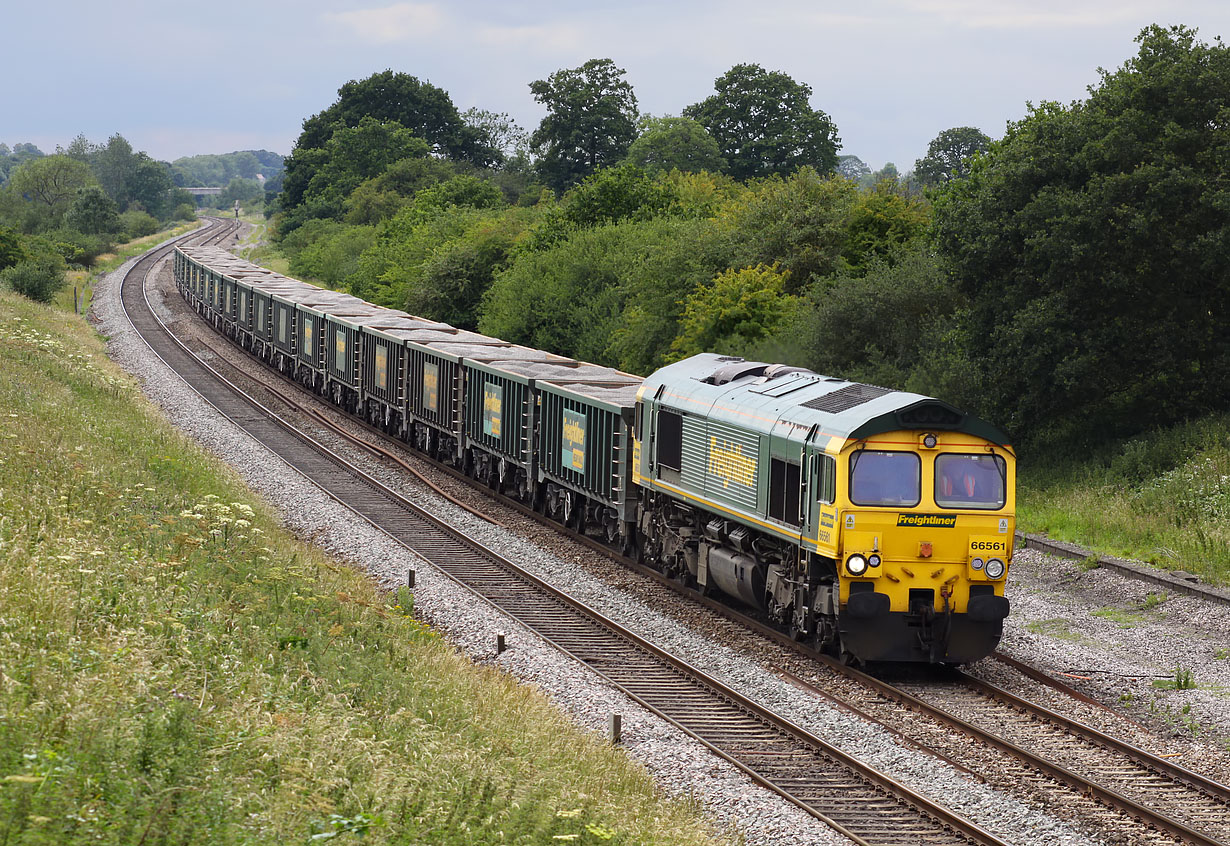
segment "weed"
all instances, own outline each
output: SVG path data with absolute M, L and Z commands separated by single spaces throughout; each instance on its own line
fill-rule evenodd
M 1144 615 L 1137 613 L 1115 606 L 1110 606 L 1099 609 L 1092 612 L 1093 616 L 1111 620 L 1119 624 L 1120 628 L 1130 628 L 1144 621 Z
M 1177 666 L 1172 677 L 1161 679 L 1157 679 L 1153 681 L 1154 688 L 1169 690 L 1180 690 L 1195 689 L 1197 685 L 1192 671 L 1181 666 Z
M 1167 601 L 1168 597 L 1166 593 L 1162 593 L 1150 592 L 1142 602 L 1140 606 L 1142 610 L 1149 611 L 1157 608 Z
M 1100 561 L 1097 555 L 1089 555 L 1077 561 L 1077 568 L 1084 572 L 1088 572 L 1098 568 L 1100 565 Z
M 1072 630 L 1068 621 L 1060 618 L 1032 621 L 1026 624 L 1026 629 L 1033 633 L 1061 640 L 1079 643 L 1092 644 L 1092 640 L 1082 633 Z

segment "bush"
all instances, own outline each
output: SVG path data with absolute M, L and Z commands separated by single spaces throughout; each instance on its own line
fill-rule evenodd
M 36 301 L 45 303 L 50 302 L 53 298 L 67 283 L 62 264 L 48 257 L 21 262 L 0 272 L 0 283 L 20 294 Z
M 85 234 L 73 229 L 61 228 L 49 232 L 44 235 L 53 245 L 56 252 L 69 264 L 88 266 L 100 255 L 113 249 L 113 241 L 109 237 L 100 234 L 96 235 Z
M 180 203 L 174 208 L 172 219 L 177 220 L 190 221 L 196 219 L 196 213 L 195 206 L 191 203 Z
M 159 225 L 157 219 L 145 211 L 135 210 L 129 210 L 119 216 L 120 225 L 123 233 L 131 240 L 154 234 L 158 229 Z

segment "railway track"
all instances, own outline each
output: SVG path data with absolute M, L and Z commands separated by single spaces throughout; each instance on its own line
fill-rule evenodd
M 772 727 L 773 716 L 746 702 L 737 716 L 724 710 L 743 697 L 666 655 L 610 621 L 569 607 L 571 601 L 527 574 L 514 576 L 515 568 L 447 538 L 441 525 L 429 532 L 405 518 L 407 504 L 390 492 L 372 495 L 371 485 L 331 494 L 352 508 L 356 502 L 377 512 L 393 508 L 381 524 L 380 514 L 362 514 L 474 590 L 591 667 L 651 710 L 688 732 L 754 777 L 861 842 L 997 842 L 982 831 L 958 832 L 953 821 L 930 811 L 931 823 L 902 833 L 876 828 L 860 830 L 869 817 L 896 816 L 911 800 L 893 792 L 901 786 L 866 773 L 859 786 L 810 783 L 799 774 L 855 764 L 841 761 L 840 753 L 795 726 Z M 928 715 L 1129 817 L 1187 843 L 1225 845 L 1230 828 L 1230 789 L 969 677 L 944 685 L 892 685 L 830 662 L 831 669 L 858 680 L 867 694 Z M 395 454 L 376 443 L 355 438 L 319 411 L 272 389 L 289 406 L 310 415 L 374 453 L 385 455 L 420 476 Z M 686 591 L 709 606 L 794 648 L 799 646 L 779 633 L 720 604 Z M 1045 676 L 1038 679 L 1087 702 L 1093 701 Z M 611 556 L 611 549 L 573 532 L 574 537 Z M 658 573 L 620 559 L 662 582 L 679 587 Z M 504 503 L 541 520 L 541 515 L 505 498 Z M 673 668 L 657 678 L 648 667 Z M 623 641 L 619 646 L 606 639 L 614 636 Z M 850 799 L 861 792 L 875 795 Z
M 121 301 L 134 327 L 152 350 L 217 410 L 337 500 L 487 601 L 496 605 L 566 653 L 584 663 L 636 701 L 690 735 L 757 781 L 861 844 L 1003 844 L 997 837 L 852 757 L 553 588 L 419 508 L 288 423 L 194 355 L 164 327 L 145 297 L 144 281 L 170 247 L 138 261 L 123 282 Z M 206 237 L 225 237 L 212 231 Z

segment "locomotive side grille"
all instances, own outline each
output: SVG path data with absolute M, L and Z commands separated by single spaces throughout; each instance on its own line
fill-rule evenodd
M 839 413 L 889 393 L 890 389 L 858 383 L 854 383 L 825 395 L 801 403 L 801 407 L 832 413 Z

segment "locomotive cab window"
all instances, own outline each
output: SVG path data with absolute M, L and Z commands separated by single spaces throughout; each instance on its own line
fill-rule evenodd
M 833 504 L 836 499 L 836 460 L 831 456 L 823 455 L 819 457 L 818 479 L 816 488 L 818 501 L 825 504 Z
M 1006 477 L 1006 465 L 1003 457 L 987 454 L 940 454 L 935 457 L 935 503 L 942 508 L 999 510 L 1005 505 Z
M 918 455 L 913 453 L 863 450 L 854 453 L 851 458 L 850 483 L 850 499 L 855 505 L 872 506 L 911 507 L 919 504 L 921 497 L 920 477 L 921 463 Z

